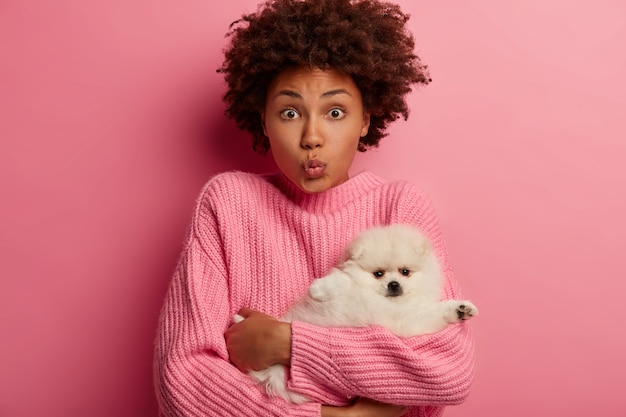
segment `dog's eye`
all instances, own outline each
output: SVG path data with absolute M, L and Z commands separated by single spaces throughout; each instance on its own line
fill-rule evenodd
M 406 276 L 410 276 L 411 272 L 410 270 L 405 268 L 402 268 L 398 271 L 402 274 L 400 275 Z
M 378 271 L 374 271 L 373 274 L 376 278 L 382 278 L 385 274 L 386 273 L 382 270 L 376 270 Z

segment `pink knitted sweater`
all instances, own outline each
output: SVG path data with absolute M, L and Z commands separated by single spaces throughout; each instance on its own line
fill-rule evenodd
M 289 387 L 312 398 L 312 402 L 295 406 L 277 398 L 268 398 L 250 379 L 229 362 L 223 334 L 240 308 L 245 306 L 279 317 L 306 290 L 313 279 L 325 275 L 339 260 L 347 243 L 360 231 L 371 226 L 395 223 L 414 224 L 431 238 L 446 273 L 444 298 L 459 298 L 435 215 L 427 198 L 414 186 L 405 182 L 387 183 L 369 172 L 362 173 L 321 194 L 304 194 L 281 174 L 262 176 L 238 172 L 219 174 L 207 183 L 198 199 L 187 241 L 170 285 L 161 315 L 155 350 L 155 383 L 162 416 L 217 416 L 258 417 L 319 416 L 321 404 L 346 405 L 357 395 L 385 402 L 411 406 L 408 416 L 442 416 L 444 405 L 461 403 L 468 394 L 473 375 L 473 344 L 468 323 L 453 324 L 438 334 L 399 339 L 383 328 L 322 328 L 299 322 L 292 323 L 292 351 Z

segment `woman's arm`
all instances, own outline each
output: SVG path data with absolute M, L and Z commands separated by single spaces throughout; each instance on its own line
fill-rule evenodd
M 360 398 L 352 404 L 344 407 L 322 406 L 321 417 L 399 417 L 405 415 L 409 407 L 386 404 L 365 398 Z
M 216 226 L 210 215 L 196 216 L 192 232 L 170 284 L 160 318 L 154 358 L 155 386 L 162 414 L 166 416 L 263 416 L 320 416 L 321 404 L 311 403 L 296 406 L 265 395 L 253 381 L 230 363 L 223 335 L 231 322 L 232 312 L 230 306 L 228 281 Z
M 470 333 L 466 324 L 454 324 L 438 334 L 410 338 L 402 340 L 380 327 L 352 329 L 325 329 L 303 323 L 293 322 L 293 332 L 290 388 L 319 401 L 334 401 L 327 396 L 331 393 L 336 398 L 365 397 L 388 403 L 416 406 L 431 405 L 449 405 L 461 403 L 467 397 L 473 377 L 473 349 Z
M 242 372 L 257 371 L 264 369 L 276 364 L 289 366 L 291 353 L 291 327 L 290 323 L 280 321 L 273 317 L 263 313 L 246 308 L 242 308 L 237 314 L 246 319 L 229 327 L 225 334 L 226 345 L 231 362 Z

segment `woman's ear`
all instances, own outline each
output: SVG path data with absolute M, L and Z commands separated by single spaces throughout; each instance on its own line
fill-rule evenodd
M 364 137 L 368 134 L 370 123 L 370 114 L 369 112 L 365 112 L 363 118 L 363 123 L 360 137 Z
M 266 131 L 265 117 L 265 113 L 263 112 L 260 113 L 261 119 L 261 123 L 263 131 L 263 134 L 267 137 L 268 137 L 267 130 Z

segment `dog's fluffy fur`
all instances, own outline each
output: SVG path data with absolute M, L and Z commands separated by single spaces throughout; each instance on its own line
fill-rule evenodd
M 449 300 L 440 302 L 443 277 L 441 269 L 430 243 L 427 238 L 413 227 L 402 225 L 392 225 L 369 229 L 358 235 L 348 247 L 344 261 L 327 275 L 312 282 L 307 295 L 297 302 L 281 320 L 289 322 L 296 320 L 326 327 L 358 327 L 374 325 L 385 327 L 400 338 L 439 332 L 449 324 L 467 319 L 477 314 L 477 309 L 470 301 Z M 261 371 L 251 371 L 250 375 L 263 386 L 269 395 L 279 396 L 293 403 L 307 402 L 306 397 L 288 390 L 286 386 L 285 369 L 282 365 L 275 365 Z M 234 321 L 241 321 L 242 317 L 236 316 Z

